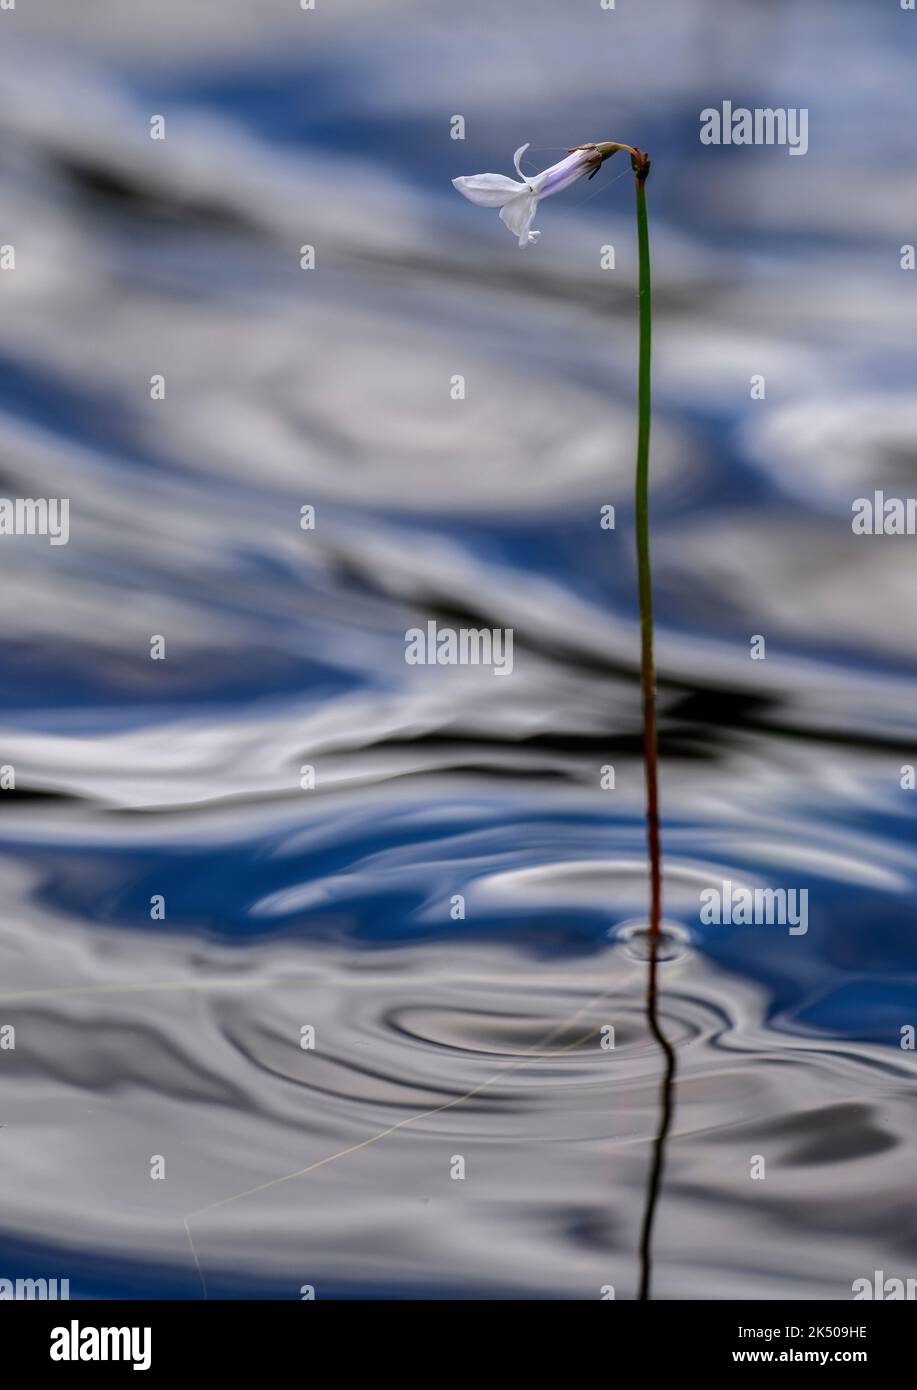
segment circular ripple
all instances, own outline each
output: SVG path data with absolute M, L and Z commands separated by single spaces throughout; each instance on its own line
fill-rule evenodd
M 630 958 L 644 962 L 651 958 L 649 923 L 642 919 L 620 924 L 611 933 L 612 938 Z M 669 962 L 684 959 L 690 952 L 691 934 L 683 925 L 664 919 L 660 925 L 660 935 L 657 954 L 658 962 Z

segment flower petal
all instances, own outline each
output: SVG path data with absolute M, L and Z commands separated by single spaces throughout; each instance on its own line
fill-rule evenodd
M 480 175 L 459 177 L 452 180 L 453 186 L 468 200 L 478 206 L 496 208 L 501 207 L 511 199 L 528 192 L 527 185 L 518 183 L 507 176 L 491 173 L 478 174 Z
M 521 158 L 530 146 L 530 142 L 518 148 L 514 155 L 514 164 L 520 179 L 527 183 L 529 182 L 521 167 Z
M 529 180 L 530 187 L 541 199 L 565 190 L 589 173 L 595 172 L 601 165 L 601 158 L 594 149 L 572 151 L 562 160 Z
M 523 247 L 537 240 L 539 233 L 530 231 L 531 224 L 534 218 L 537 206 L 537 197 L 526 189 L 525 191 L 506 203 L 500 211 L 500 218 L 510 231 L 518 237 L 519 246 Z

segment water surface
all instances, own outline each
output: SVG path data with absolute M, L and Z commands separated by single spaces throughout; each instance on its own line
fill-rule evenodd
M 678 1095 L 653 1243 L 656 1298 L 849 1299 L 854 1278 L 915 1273 L 913 1056 L 899 1038 L 917 1019 L 915 795 L 899 785 L 917 738 L 914 540 L 852 535 L 851 500 L 914 487 L 916 321 L 898 251 L 913 221 L 911 17 L 869 5 L 658 1 L 652 15 L 519 3 L 289 5 L 137 0 L 115 24 L 111 5 L 60 2 L 3 16 L 0 190 L 16 273 L 0 276 L 0 454 L 4 496 L 70 496 L 71 543 L 5 537 L 0 552 L 2 760 L 17 781 L 0 799 L 0 1024 L 15 1025 L 16 1049 L 0 1053 L 0 1276 L 69 1277 L 73 1296 L 394 1297 L 634 1298 L 643 1195 L 659 1113 L 660 1056 L 642 1013 L 646 969 L 615 938 L 647 909 L 632 516 L 635 256 L 629 170 L 614 167 L 540 210 L 541 245 L 522 256 L 496 220 L 454 196 L 452 176 L 509 167 L 526 139 L 533 170 L 585 139 L 629 139 L 650 150 L 656 302 L 653 520 L 660 684 L 665 912 L 691 939 L 661 971 L 663 1024 L 679 1055 Z M 810 109 L 810 150 L 702 148 L 697 113 L 722 99 Z M 513 674 L 405 665 L 404 631 L 428 623 L 514 629 Z M 699 891 L 720 882 L 809 891 L 808 932 L 700 923 Z M 299 270 L 301 245 L 316 247 L 316 270 Z M 151 635 L 166 637 L 166 660 L 150 661 Z M 454 113 L 466 116 L 466 140 L 448 138 Z M 155 113 L 166 114 L 166 140 L 148 138 Z

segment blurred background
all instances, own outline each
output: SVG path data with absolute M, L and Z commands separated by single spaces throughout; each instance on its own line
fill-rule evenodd
M 71 539 L 0 538 L 0 762 L 14 774 L 0 794 L 0 1024 L 16 1042 L 0 1052 L 0 1277 L 69 1277 L 72 1297 L 411 1297 L 634 1298 L 642 1196 L 658 1117 L 660 1056 L 642 1017 L 643 968 L 615 938 L 646 906 L 632 490 L 637 312 L 632 174 L 620 160 L 539 209 L 540 244 L 522 253 L 496 218 L 455 195 L 453 176 L 511 169 L 518 145 L 532 173 L 584 141 L 617 140 L 647 148 L 656 317 L 652 470 L 666 911 L 689 938 L 662 973 L 663 1020 L 680 1056 L 676 1111 L 653 1247 L 658 1298 L 850 1298 L 854 1278 L 916 1274 L 914 1063 L 900 1030 L 917 1023 L 915 811 L 900 769 L 915 760 L 917 541 L 851 533 L 851 502 L 878 489 L 906 497 L 915 477 L 915 275 L 901 270 L 901 246 L 916 240 L 913 69 L 917 16 L 874 0 L 618 0 L 617 7 L 527 0 L 315 0 L 194 0 L 24 0 L 0 16 L 0 244 L 15 248 L 15 267 L 0 272 L 0 465 L 4 497 L 69 497 Z M 698 923 L 699 890 L 722 881 L 809 891 L 809 932 Z M 428 623 L 514 629 L 514 671 L 405 665 L 404 632 Z M 700 111 L 722 104 L 808 109 L 809 149 L 701 146 Z M 603 1051 L 593 1031 L 609 1023 L 617 1046 Z M 766 661 L 750 660 L 751 636 L 766 637 Z

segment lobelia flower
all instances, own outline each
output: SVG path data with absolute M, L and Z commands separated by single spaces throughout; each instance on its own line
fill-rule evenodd
M 521 169 L 521 159 L 530 144 L 523 145 L 515 152 L 514 163 L 521 182 L 504 175 L 489 173 L 452 179 L 453 186 L 466 198 L 477 206 L 500 209 L 500 220 L 518 239 L 519 247 L 524 247 L 537 241 L 541 232 L 531 230 L 538 203 L 545 198 L 569 188 L 584 176 L 593 177 L 604 161 L 620 149 L 631 150 L 629 146 L 606 142 L 599 144 L 589 144 L 571 149 L 566 158 L 533 176 L 526 176 Z

